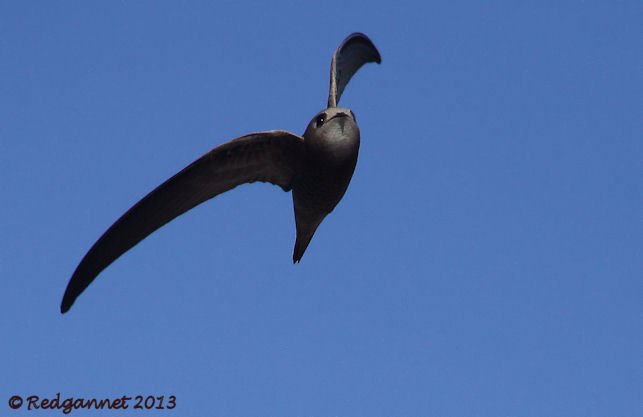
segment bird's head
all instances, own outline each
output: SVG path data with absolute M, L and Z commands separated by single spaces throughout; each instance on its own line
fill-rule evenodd
M 309 141 L 310 144 L 319 142 L 327 145 L 359 142 L 359 130 L 354 113 L 349 109 L 345 108 L 331 107 L 320 112 L 312 118 L 304 134 L 305 141 Z

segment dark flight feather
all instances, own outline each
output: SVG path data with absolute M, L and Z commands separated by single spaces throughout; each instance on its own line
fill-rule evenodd
M 66 289 L 61 306 L 61 312 L 67 312 L 75 300 L 91 283 L 99 273 L 124 253 L 158 229 L 175 218 L 201 203 L 242 184 L 259 181 L 272 183 L 279 186 L 285 191 L 289 191 L 303 147 L 303 137 L 284 131 L 270 131 L 250 134 L 233 140 L 213 149 L 192 163 L 151 192 L 132 207 L 111 226 L 92 247 L 77 267 Z

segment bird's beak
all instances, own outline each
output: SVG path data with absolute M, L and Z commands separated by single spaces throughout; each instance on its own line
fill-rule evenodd
M 348 117 L 348 114 L 347 114 L 343 112 L 337 112 L 331 119 L 331 120 L 335 118 L 343 118 Z

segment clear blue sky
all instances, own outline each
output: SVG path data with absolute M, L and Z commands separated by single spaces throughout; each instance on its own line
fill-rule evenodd
M 103 415 L 352 417 L 361 416 L 640 417 L 643 394 L 643 101 L 643 8 L 640 1 L 598 2 L 280 2 L 112 2 L 3 2 L 0 8 L 0 271 L 2 281 L 0 415 L 63 415 L 9 410 L 7 402 L 11 394 L 97 398 L 127 395 L 176 395 L 178 406 L 174 411 L 108 412 Z M 290 195 L 266 183 L 244 186 L 203 205 L 160 230 L 108 268 L 63 317 L 58 310 L 63 291 L 77 263 L 102 232 L 140 197 L 209 149 L 235 137 L 258 130 L 283 129 L 301 133 L 312 116 L 326 105 L 330 56 L 344 36 L 358 30 L 369 35 L 381 51 L 383 64 L 365 66 L 350 83 L 340 103 L 355 111 L 363 138 L 357 170 L 344 200 L 323 223 L 299 266 L 290 263 L 295 230 Z M 75 411 L 73 416 L 94 416 L 97 412 Z

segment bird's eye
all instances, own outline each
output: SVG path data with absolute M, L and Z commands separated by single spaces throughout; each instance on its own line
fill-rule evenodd
M 317 117 L 315 123 L 317 128 L 321 127 L 324 123 L 326 119 L 326 114 L 322 114 L 318 116 Z

